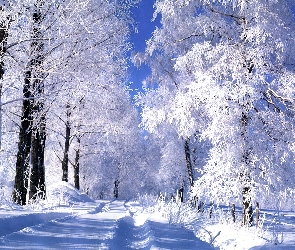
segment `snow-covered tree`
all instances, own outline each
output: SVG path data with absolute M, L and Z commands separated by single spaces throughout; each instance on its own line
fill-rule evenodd
M 155 127 L 163 121 L 167 121 L 175 126 L 180 136 L 190 136 L 197 131 L 201 132 L 203 138 L 209 138 L 212 144 L 210 159 L 206 165 L 202 176 L 194 183 L 195 195 L 219 202 L 227 202 L 237 198 L 242 200 L 245 224 L 251 221 L 252 204 L 255 199 L 260 199 L 265 196 L 266 189 L 271 188 L 273 192 L 280 193 L 287 187 L 286 182 L 290 183 L 290 178 L 286 175 L 294 166 L 292 145 L 294 140 L 292 125 L 294 120 L 281 109 L 274 108 L 273 99 L 292 102 L 294 95 L 294 16 L 292 9 L 295 4 L 291 1 L 249 1 L 245 0 L 235 1 L 199 1 L 195 0 L 187 1 L 160 0 L 155 2 L 155 15 L 161 15 L 161 27 L 156 29 L 148 42 L 145 55 L 136 57 L 137 61 L 148 62 L 152 69 L 152 80 L 157 83 L 157 88 L 148 92 L 144 98 L 143 117 L 149 127 Z M 273 135 L 279 132 L 289 139 L 285 140 Z M 177 72 L 169 77 L 170 68 Z M 275 119 L 264 119 L 271 116 Z M 270 163 L 269 159 L 277 158 Z M 153 103 L 163 103 L 157 106 Z M 287 155 L 282 158 L 282 152 Z
M 48 123 L 52 124 L 49 129 L 53 131 L 50 137 L 48 157 L 50 158 L 49 164 L 53 166 L 57 164 L 62 166 L 62 180 L 67 181 L 72 178 L 69 175 L 69 162 L 74 168 L 75 184 L 77 188 L 79 187 L 80 167 L 83 172 L 83 162 L 87 162 L 84 150 L 98 151 L 99 144 L 94 144 L 92 149 L 89 144 L 106 134 L 111 133 L 117 120 L 111 116 L 113 108 L 114 101 L 123 102 L 129 101 L 126 95 L 122 96 L 121 92 L 126 93 L 124 82 L 126 79 L 127 67 L 126 52 L 129 48 L 127 41 L 129 33 L 129 27 L 131 20 L 129 14 L 129 8 L 137 1 L 131 1 L 127 3 L 113 1 L 107 2 L 103 1 L 99 2 L 93 1 L 87 3 L 79 13 L 83 19 L 83 26 L 81 23 L 81 18 L 77 18 L 77 26 L 73 23 L 68 21 L 73 30 L 67 32 L 70 36 L 75 35 L 69 40 L 73 47 L 66 62 L 66 67 L 57 72 L 53 77 L 54 81 L 60 81 L 58 93 L 55 97 L 56 99 L 51 106 Z M 89 163 L 89 176 L 85 175 L 85 181 L 90 182 L 89 178 L 93 177 L 90 170 L 93 165 Z M 67 55 L 67 43 L 65 43 L 65 50 Z M 52 158 L 53 155 L 57 156 Z
M 7 1 L 9 8 L 2 9 L 3 25 L 6 17 L 14 17 L 9 20 L 9 30 L 3 63 L 7 71 L 1 84 L 1 127 L 1 134 L 5 142 L 5 150 L 0 158 L 6 158 L 8 150 L 11 155 L 18 155 L 16 164 L 15 199 L 19 204 L 25 204 L 28 198 L 36 197 L 36 192 L 45 194 L 44 171 L 44 166 L 43 162 L 45 141 L 48 147 L 55 142 L 48 140 L 54 132 L 60 133 L 54 113 L 58 113 L 57 108 L 67 109 L 67 99 L 72 109 L 81 110 L 80 100 L 84 98 L 89 102 L 93 99 L 91 90 L 96 91 L 106 91 L 104 86 L 119 86 L 123 88 L 123 84 L 126 74 L 127 64 L 125 54 L 129 47 L 127 40 L 131 22 L 130 9 L 137 1 L 77 1 L 47 1 L 30 0 L 26 1 Z M 77 132 L 79 128 L 86 127 L 87 120 L 80 121 L 87 118 L 82 114 L 73 114 L 74 121 L 71 136 L 78 145 L 84 132 Z M 20 127 L 18 153 L 15 152 L 16 130 L 15 125 Z M 1 169 L 11 164 L 11 158 L 9 164 L 1 160 Z M 13 138 L 5 132 L 11 129 L 13 123 Z M 79 150 L 75 146 L 74 150 L 77 154 L 75 158 L 79 159 Z M 95 133 L 102 128 L 98 126 L 90 131 Z M 13 153 L 7 146 L 12 143 Z M 6 115 L 2 123 L 2 114 Z M 97 105 L 93 101 L 91 105 Z M 75 167 L 76 173 L 79 168 Z M 65 155 L 67 150 L 63 150 Z M 26 190 L 30 190 L 30 195 Z
M 99 198 L 103 198 L 117 196 L 120 198 L 134 196 L 139 192 L 144 178 L 142 159 L 142 146 L 140 130 L 137 125 L 138 121 L 137 111 L 131 104 L 128 94 L 124 88 L 118 86 L 110 88 L 106 87 L 105 91 L 98 94 L 94 102 L 95 108 L 92 103 L 86 104 L 84 108 L 85 115 L 89 117 L 95 115 L 97 119 L 88 120 L 90 124 L 81 127 L 82 131 L 88 128 L 88 132 L 84 134 L 81 140 L 81 161 L 80 168 L 82 180 L 81 185 L 83 190 L 87 190 L 92 197 Z
M 187 115 L 178 110 L 178 114 L 174 114 L 178 105 L 190 105 L 184 98 L 182 103 L 174 101 L 183 91 L 181 76 L 173 67 L 173 56 L 171 51 L 163 51 L 159 49 L 150 54 L 148 51 L 144 54 L 138 53 L 133 56 L 134 63 L 139 66 L 142 63 L 147 63 L 150 67 L 153 73 L 143 82 L 145 90 L 144 95 L 140 93 L 137 97 L 137 104 L 142 106 L 142 125 L 147 131 L 156 135 L 159 139 L 161 146 L 162 155 L 161 164 L 162 172 L 158 175 L 167 180 L 159 182 L 163 184 L 166 183 L 166 185 L 162 185 L 162 193 L 164 190 L 174 194 L 178 188 L 188 187 L 188 191 L 192 190 L 194 180 L 192 158 L 190 147 L 190 141 L 201 124 L 188 124 L 192 127 L 190 133 L 179 133 L 179 128 L 187 125 L 187 120 L 180 119 L 176 120 L 174 116 L 184 116 Z M 193 112 L 199 119 L 204 115 L 196 109 L 192 109 L 187 112 Z M 150 45 L 148 41 L 148 49 Z

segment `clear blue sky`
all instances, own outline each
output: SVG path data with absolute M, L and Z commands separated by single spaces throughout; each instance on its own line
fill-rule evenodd
M 146 42 L 151 36 L 156 26 L 160 26 L 159 18 L 152 22 L 151 20 L 153 16 L 154 9 L 153 8 L 154 0 L 141 0 L 137 8 L 132 8 L 133 16 L 137 26 L 138 33 L 132 32 L 131 37 L 131 42 L 133 45 L 133 51 L 140 52 L 144 52 L 146 46 Z M 140 69 L 135 68 L 131 62 L 130 64 L 129 72 L 130 76 L 130 82 L 132 82 L 131 87 L 134 90 L 130 92 L 132 98 L 136 94 L 138 90 L 141 91 L 142 89 L 141 83 L 144 79 L 150 72 L 149 67 L 143 64 Z

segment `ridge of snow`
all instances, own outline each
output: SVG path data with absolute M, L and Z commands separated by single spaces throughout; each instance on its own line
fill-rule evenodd
M 71 184 L 67 182 L 61 181 L 48 187 L 47 192 L 47 198 L 49 202 L 54 203 L 58 202 L 59 203 L 71 203 L 69 204 L 80 202 L 86 203 L 89 202 L 94 202 L 94 200 L 89 197 L 84 193 L 83 193 L 78 190 Z

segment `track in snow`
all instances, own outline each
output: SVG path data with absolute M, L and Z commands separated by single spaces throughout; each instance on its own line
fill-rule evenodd
M 211 249 L 208 244 L 208 248 L 203 248 L 206 244 L 195 237 L 192 231 L 186 229 L 173 226 L 157 222 L 149 221 L 145 222 L 143 226 L 135 226 L 134 222 L 132 217 L 127 216 L 119 220 L 118 224 L 118 228 L 116 229 L 114 237 L 111 242 L 110 247 L 112 249 L 179 249 Z
M 193 232 L 183 228 L 176 227 L 163 223 L 152 221 L 147 221 L 141 226 L 135 226 L 133 218 L 130 216 L 130 212 L 123 201 L 113 201 L 113 202 L 101 204 L 94 210 L 86 214 L 82 214 L 63 218 L 43 223 L 36 226 L 28 227 L 16 232 L 4 236 L 0 245 L 0 249 L 39 249 L 116 249 L 120 250 L 127 249 L 213 249 L 206 243 L 201 241 L 194 236 Z

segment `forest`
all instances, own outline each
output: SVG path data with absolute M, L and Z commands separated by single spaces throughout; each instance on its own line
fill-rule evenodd
M 0 6 L 0 204 L 14 203 L 22 206 L 47 199 L 47 187 L 60 181 L 71 183 L 74 187 L 95 200 L 120 199 L 129 199 L 144 195 L 164 196 L 168 199 L 179 199 L 200 209 L 203 204 L 225 205 L 234 204 L 242 208 L 242 225 L 252 225 L 255 207 L 294 210 L 295 186 L 295 0 L 155 0 L 153 20 L 160 18 L 160 26 L 155 28 L 143 52 L 134 51 L 129 37 L 136 28 L 132 11 L 140 1 L 136 0 L 1 0 Z M 138 91 L 134 97 L 130 95 L 130 64 L 140 67 L 147 64 L 151 72 L 142 83 L 142 91 Z

